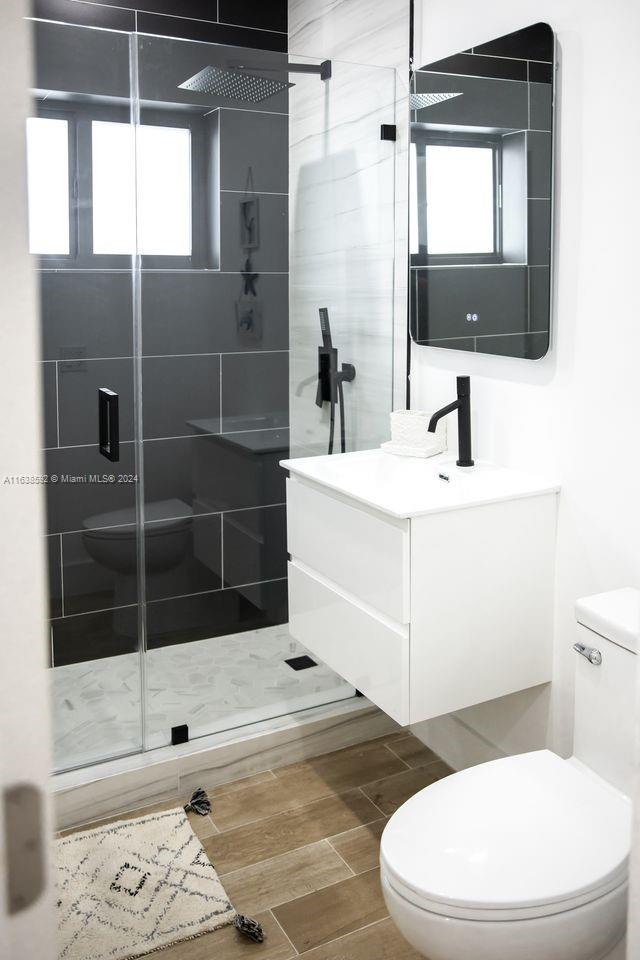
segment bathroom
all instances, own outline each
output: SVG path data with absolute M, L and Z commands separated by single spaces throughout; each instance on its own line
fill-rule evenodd
M 7 94 L 1 122 L 3 319 L 2 576 L 3 631 L 0 870 L 4 887 L 0 957 L 134 958 L 154 951 L 170 960 L 263 956 L 265 960 L 363 958 L 616 960 L 639 956 L 640 834 L 631 817 L 636 761 L 635 655 L 640 629 L 640 510 L 637 504 L 640 334 L 635 314 L 640 141 L 634 84 L 640 57 L 640 11 L 632 0 L 152 0 L 10 0 L 0 12 L 0 62 Z M 171 924 L 145 928 L 132 909 L 160 910 L 141 845 L 159 822 L 173 825 L 197 857 L 165 907 Z M 191 895 L 202 882 L 218 905 L 206 922 Z M 446 247 L 453 225 L 480 243 Z M 109 861 L 98 859 L 96 838 L 112 844 Z M 85 855 L 96 859 L 90 878 L 77 865 Z

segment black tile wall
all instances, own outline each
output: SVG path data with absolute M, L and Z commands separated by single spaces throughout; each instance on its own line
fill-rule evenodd
M 502 336 L 478 338 L 476 350 L 480 352 L 500 356 L 513 356 L 525 359 L 534 360 L 540 359 L 547 353 L 549 345 L 549 331 L 541 333 L 527 333 L 514 336 Z
M 415 77 L 416 92 L 456 92 L 462 95 L 420 110 L 416 112 L 417 121 L 450 125 L 516 129 L 525 129 L 528 125 L 528 83 L 524 82 L 440 74 L 428 72 L 416 72 Z
M 59 446 L 91 445 L 99 443 L 98 416 L 98 392 L 100 387 L 106 387 L 119 394 L 119 425 L 121 442 L 132 441 L 134 436 L 133 409 L 133 359 L 111 359 L 107 360 L 71 360 L 58 362 Z M 105 459 L 104 464 L 109 465 Z
M 530 62 L 529 65 L 529 76 L 531 81 L 548 84 L 552 84 L 553 80 L 553 64 Z
M 528 263 L 532 266 L 536 265 L 547 266 L 550 261 L 551 224 L 550 220 L 551 212 L 551 201 L 544 199 L 534 200 L 530 199 L 528 205 Z
M 49 360 L 115 357 L 129 357 L 133 354 L 132 333 L 133 328 L 132 279 L 130 273 L 96 272 L 72 272 L 61 270 L 40 273 L 40 292 L 43 359 Z
M 251 250 L 252 270 L 256 272 L 279 272 L 286 273 L 288 269 L 288 197 L 279 195 L 258 194 L 258 246 Z M 221 270 L 238 272 L 243 269 L 246 259 L 246 250 L 243 245 L 241 233 L 241 204 L 244 198 L 242 194 L 225 193 L 221 195 L 220 212 L 221 250 Z
M 529 267 L 529 327 L 531 331 L 543 331 L 547 329 L 549 324 L 550 296 L 550 268 L 543 266 L 537 267 Z
M 428 65 L 431 72 L 512 80 L 527 81 L 527 65 L 526 61 L 515 59 L 504 59 L 496 57 L 475 55 L 465 53 L 461 53 Z
M 286 507 L 284 505 L 229 513 L 224 515 L 224 585 L 235 586 L 286 577 L 287 570 Z
M 497 265 L 493 266 L 426 268 L 417 271 L 417 297 L 420 339 L 430 340 L 447 338 L 521 332 L 528 330 L 527 311 L 527 267 Z M 477 322 L 467 320 L 467 314 L 479 316 Z
M 278 580 L 255 585 L 218 591 L 194 596 L 148 603 L 147 609 L 147 642 L 150 649 L 167 645 L 187 642 L 257 629 L 287 622 L 287 580 Z
M 551 198 L 551 133 L 528 131 L 527 136 L 527 158 L 528 198 Z
M 176 519 L 145 523 L 146 596 L 148 601 L 188 595 L 219 589 L 222 582 L 222 544 L 220 515 L 196 516 L 181 516 Z
M 37 85 L 46 90 L 125 98 L 129 96 L 128 32 L 138 31 L 140 95 L 149 110 L 155 101 L 216 110 L 220 164 L 215 177 L 220 199 L 220 270 L 163 270 L 161 261 L 141 273 L 142 395 L 146 585 L 150 646 L 222 635 L 284 622 L 287 618 L 284 477 L 278 461 L 288 455 L 288 92 L 279 93 L 258 104 L 184 91 L 178 85 L 208 65 L 230 68 L 240 59 L 283 80 L 287 75 L 287 0 L 129 0 L 34 0 Z M 50 591 L 54 666 L 137 650 L 137 572 L 135 483 L 99 483 L 100 477 L 135 474 L 132 277 L 130 270 L 62 270 L 41 271 L 43 358 L 47 471 L 59 481 L 48 485 Z M 121 462 L 111 465 L 97 450 L 97 387 L 106 385 L 120 394 Z M 240 231 L 240 202 L 248 188 L 248 175 L 259 200 L 259 245 L 251 250 L 250 278 L 245 278 L 247 254 Z M 71 25 L 108 27 L 110 32 L 82 31 L 83 44 Z
M 245 191 L 250 170 L 254 191 L 286 194 L 288 190 L 288 117 L 283 115 L 226 109 L 221 112 L 220 123 L 220 185 L 222 190 Z
M 428 340 L 420 341 L 427 345 L 436 346 L 440 348 L 459 350 L 470 352 L 475 352 L 476 339 L 472 337 L 466 338 L 448 339 Z
M 498 39 L 473 47 L 473 53 L 500 57 L 519 58 L 526 60 L 534 60 L 553 61 L 554 39 L 552 28 L 547 23 L 538 23 L 504 36 Z
M 222 423 L 223 433 L 288 426 L 288 353 L 278 353 L 229 354 L 222 357 Z
M 252 332 L 245 331 L 240 324 L 245 281 L 238 273 L 181 273 L 159 272 L 142 274 L 142 337 L 143 353 L 148 356 L 205 353 L 217 353 L 288 349 L 288 276 L 261 274 L 254 281 L 255 296 L 259 309 L 260 320 L 258 328 Z
M 144 358 L 142 366 L 143 431 L 144 438 L 192 436 L 195 432 L 220 433 L 220 355 L 205 356 L 179 356 Z
M 552 123 L 553 91 L 549 84 L 531 82 L 529 85 L 530 91 L 530 118 L 529 122 L 530 128 L 536 130 L 551 131 Z

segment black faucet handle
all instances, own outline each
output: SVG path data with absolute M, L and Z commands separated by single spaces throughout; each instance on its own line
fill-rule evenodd
M 470 396 L 470 376 L 466 375 L 461 375 L 456 377 L 457 383 L 457 394 L 458 398 Z

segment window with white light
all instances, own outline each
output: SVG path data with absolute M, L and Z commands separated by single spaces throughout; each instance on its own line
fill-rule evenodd
M 69 125 L 68 120 L 52 118 L 32 117 L 27 119 L 27 153 L 29 249 L 32 254 L 68 256 L 70 252 Z
M 410 242 L 412 256 L 419 262 L 447 263 L 500 261 L 500 155 L 497 143 L 477 140 L 439 139 L 430 132 L 416 138 L 411 146 Z

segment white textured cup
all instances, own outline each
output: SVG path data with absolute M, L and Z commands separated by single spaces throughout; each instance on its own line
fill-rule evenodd
M 391 412 L 390 416 L 391 426 L 391 439 L 393 443 L 401 446 L 419 448 L 424 447 L 429 443 L 428 426 L 430 417 L 427 412 L 415 410 L 399 410 Z

